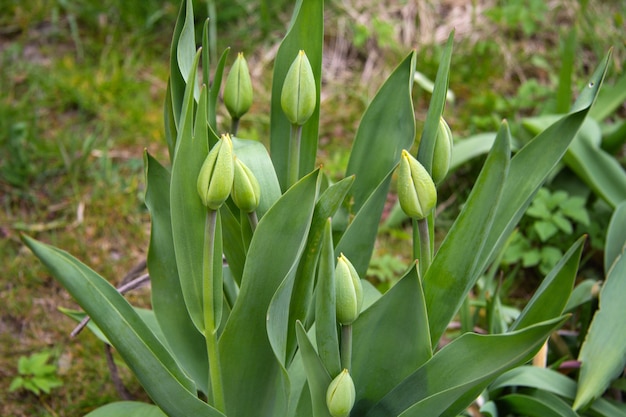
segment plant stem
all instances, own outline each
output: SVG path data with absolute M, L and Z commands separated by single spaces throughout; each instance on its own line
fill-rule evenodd
M 419 253 L 416 257 L 419 257 L 419 266 L 420 276 L 423 278 L 431 263 L 430 237 L 429 233 L 428 218 L 415 220 L 417 227 L 415 227 L 415 223 L 414 224 L 414 249 L 417 250 L 415 240 L 416 237 L 419 241 Z M 417 228 L 417 236 L 415 233 Z
M 214 282 L 214 265 L 215 237 L 217 214 L 216 210 L 207 210 L 205 229 L 205 250 L 203 258 L 203 301 L 205 336 L 209 365 L 209 377 L 213 398 L 213 404 L 220 412 L 225 412 L 225 404 L 219 357 L 217 330 L 218 325 L 215 321 Z
M 232 136 L 236 136 L 238 129 L 240 119 L 238 118 L 232 118 L 231 127 L 231 134 Z
M 290 131 L 289 151 L 288 168 L 288 187 L 290 187 L 298 181 L 299 177 L 300 148 L 301 143 L 302 125 L 292 125 Z
M 341 325 L 341 364 L 343 369 L 347 369 L 350 373 L 351 369 L 352 340 L 352 323 L 347 325 Z
M 258 218 L 255 210 L 252 212 L 248 213 L 248 217 L 252 232 L 254 232 L 258 223 Z

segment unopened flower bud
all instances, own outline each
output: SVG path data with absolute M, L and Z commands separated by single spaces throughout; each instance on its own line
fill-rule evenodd
M 432 178 L 435 184 L 439 184 L 446 176 L 448 172 L 452 155 L 453 139 L 451 131 L 443 117 L 440 118 L 438 131 L 434 149 L 432 171 Z
M 347 369 L 345 369 L 331 381 L 327 390 L 326 397 L 327 406 L 332 417 L 348 417 L 354 405 L 356 396 L 354 383 Z
M 216 143 L 207 156 L 200 170 L 197 184 L 198 192 L 203 204 L 208 208 L 212 210 L 217 210 L 229 196 L 233 185 L 234 174 L 233 145 L 230 136 L 226 134 Z
M 317 91 L 313 72 L 309 61 L 304 51 L 300 50 L 296 58 L 289 69 L 285 78 L 281 94 L 281 104 L 283 111 L 290 122 L 295 125 L 303 125 L 311 116 L 316 108 L 317 100 Z
M 253 91 L 248 66 L 243 54 L 239 52 L 237 57 L 231 68 L 226 81 L 223 99 L 229 113 L 233 119 L 239 119 L 249 110 L 252 104 Z
M 232 193 L 232 197 L 235 204 L 239 209 L 247 213 L 253 212 L 258 207 L 260 200 L 260 186 L 253 172 L 239 159 L 235 156 L 234 169 L 234 179 Z
M 405 150 L 403 150 L 400 162 L 398 176 L 398 197 L 402 210 L 409 216 L 418 220 L 426 217 L 436 205 L 437 194 L 435 185 L 431 177 L 421 163 Z
M 363 299 L 363 290 L 360 278 L 354 267 L 348 259 L 342 253 L 338 259 L 335 270 L 336 310 L 337 321 L 342 325 L 346 325 L 350 324 L 358 318 L 362 307 Z

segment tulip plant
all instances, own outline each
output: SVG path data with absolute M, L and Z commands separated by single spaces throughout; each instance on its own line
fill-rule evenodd
M 445 333 L 475 283 L 490 265 L 552 169 L 558 164 L 588 112 L 606 72 L 607 57 L 570 111 L 511 157 L 508 124 L 503 123 L 465 206 L 436 251 L 434 241 L 436 187 L 446 175 L 452 147 L 450 131 L 443 118 L 452 46 L 452 35 L 445 46 L 417 155 L 410 153 L 416 129 L 412 92 L 416 62 L 415 51 L 408 54 L 384 83 L 362 117 L 343 180 L 333 182 L 323 168 L 315 168 L 318 139 L 323 33 L 323 0 L 297 0 L 292 21 L 275 59 L 271 105 L 270 150 L 260 143 L 237 136 L 238 122 L 251 107 L 252 91 L 246 60 L 240 53 L 226 77 L 223 98 L 232 120 L 229 132 L 219 130 L 217 111 L 228 51 L 216 62 L 209 62 L 207 23 L 196 48 L 192 0 L 183 0 L 173 37 L 170 74 L 165 105 L 165 128 L 170 160 L 163 164 L 145 153 L 146 202 L 153 221 L 147 261 L 152 288 L 152 311 L 138 311 L 100 275 L 64 251 L 24 236 L 24 241 L 82 307 L 108 343 L 118 351 L 154 403 L 116 402 L 92 411 L 89 416 L 249 417 L 454 416 L 466 409 L 500 375 L 528 362 L 567 318 L 562 314 L 572 291 L 582 247 L 582 238 L 571 248 L 546 279 L 512 326 L 501 333 L 486 335 L 465 333 L 450 340 Z M 415 258 L 393 287 L 383 294 L 364 278 L 374 248 L 378 227 L 392 181 L 397 181 L 399 203 L 413 221 L 414 239 L 409 251 Z

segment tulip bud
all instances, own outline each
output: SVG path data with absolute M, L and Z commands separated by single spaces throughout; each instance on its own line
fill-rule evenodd
M 212 210 L 217 210 L 229 196 L 233 185 L 234 174 L 233 147 L 230 136 L 226 134 L 216 143 L 207 156 L 200 170 L 197 184 L 198 192 L 203 203 L 206 207 Z
M 354 405 L 356 396 L 354 383 L 347 369 L 345 369 L 336 377 L 331 382 L 327 390 L 326 397 L 327 406 L 332 417 L 348 417 Z
M 239 159 L 235 156 L 234 169 L 234 179 L 232 191 L 232 197 L 235 204 L 239 209 L 247 213 L 251 213 L 258 207 L 260 200 L 260 186 L 253 172 Z
M 317 103 L 317 93 L 315 81 L 312 69 L 308 59 L 304 51 L 300 50 L 298 55 L 289 69 L 285 78 L 281 95 L 281 104 L 283 111 L 290 122 L 295 125 L 303 125 L 310 118 L 314 111 Z
M 406 214 L 412 218 L 421 219 L 425 218 L 436 205 L 437 194 L 435 185 L 431 177 L 421 163 L 405 150 L 403 150 L 399 167 L 398 178 L 398 197 L 401 207 Z
M 244 57 L 243 53 L 239 53 L 231 68 L 226 81 L 223 99 L 229 113 L 233 119 L 239 119 L 251 108 L 253 93 L 250 75 L 247 63 Z
M 449 168 L 452 155 L 453 140 L 451 130 L 442 116 L 440 119 L 438 131 L 434 149 L 432 172 L 432 178 L 435 184 L 439 184 L 446 176 Z
M 362 307 L 363 299 L 363 288 L 359 276 L 351 262 L 342 254 L 338 258 L 337 266 L 335 270 L 336 308 L 337 321 L 342 325 L 346 325 L 350 324 L 358 318 Z

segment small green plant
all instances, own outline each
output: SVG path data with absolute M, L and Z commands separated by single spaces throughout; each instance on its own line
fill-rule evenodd
M 9 392 L 12 392 L 23 389 L 31 392 L 38 396 L 44 393 L 49 394 L 52 389 L 59 387 L 63 385 L 62 381 L 57 376 L 57 365 L 49 363 L 51 358 L 51 352 L 40 352 L 32 354 L 30 357 L 21 356 L 18 361 L 18 370 L 19 376 L 15 377 L 12 381 L 9 388 Z
M 524 268 L 537 267 L 542 274 L 547 274 L 556 265 L 572 242 L 567 242 L 574 239 L 564 239 L 564 235 L 572 236 L 575 230 L 580 230 L 580 226 L 590 226 L 590 220 L 589 215 L 585 206 L 586 202 L 583 197 L 571 196 L 563 190 L 558 190 L 553 193 L 545 187 L 539 190 L 535 198 L 522 219 L 517 233 L 513 235 L 504 253 L 502 262 L 505 266 L 520 263 Z
M 438 248 L 434 245 L 437 183 L 443 179 L 450 162 L 451 134 L 442 120 L 452 55 L 452 34 L 445 45 L 416 155 L 409 153 L 415 141 L 416 121 L 412 94 L 415 81 L 416 53 L 409 53 L 386 80 L 362 116 L 343 179 L 333 182 L 323 168 L 316 167 L 320 110 L 324 9 L 322 0 L 297 0 L 288 31 L 276 54 L 272 92 L 269 153 L 262 143 L 237 136 L 237 122 L 224 132 L 217 123 L 217 108 L 228 51 L 215 63 L 210 62 L 208 24 L 204 26 L 197 51 L 192 1 L 184 0 L 172 40 L 169 80 L 164 115 L 170 163 L 164 165 L 146 152 L 146 204 L 153 220 L 147 262 L 152 288 L 152 311 L 137 312 L 102 276 L 66 252 L 25 236 L 24 242 L 68 290 L 131 369 L 155 404 L 118 402 L 93 411 L 89 417 L 114 416 L 129 412 L 175 417 L 323 417 L 454 416 L 466 409 L 496 377 L 531 360 L 552 332 L 568 319 L 563 313 L 575 280 L 583 239 L 571 246 L 512 324 L 493 334 L 481 335 L 466 331 L 449 341 L 448 329 L 473 287 L 498 254 L 538 190 L 561 159 L 588 112 L 606 72 L 608 56 L 579 97 L 575 109 L 541 133 L 511 158 L 511 134 L 503 122 L 467 201 Z M 412 240 L 403 249 L 411 256 L 395 285 L 383 294 L 365 280 L 391 184 L 397 178 L 398 199 L 412 222 Z M 251 94 L 241 60 L 225 91 L 234 120 L 243 117 Z

